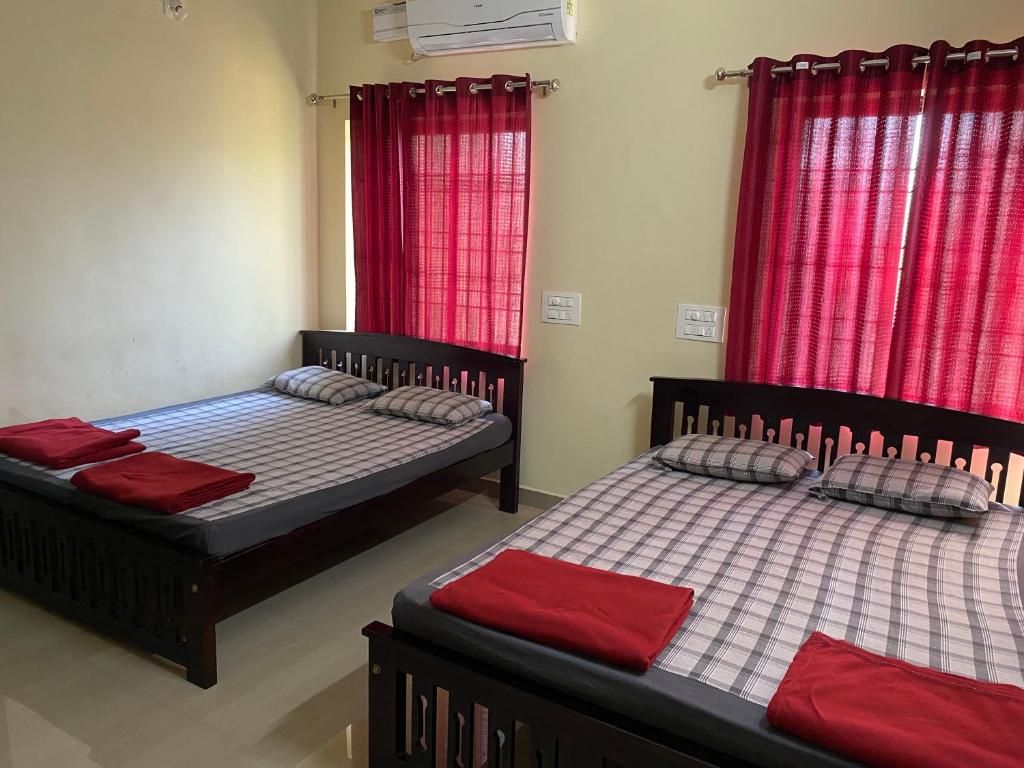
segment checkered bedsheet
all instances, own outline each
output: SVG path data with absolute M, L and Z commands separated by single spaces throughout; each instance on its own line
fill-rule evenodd
M 108 429 L 138 428 L 148 450 L 163 451 L 180 458 L 199 461 L 232 470 L 256 473 L 256 482 L 246 491 L 180 514 L 209 522 L 226 518 L 304 494 L 345 483 L 399 465 L 446 448 L 486 428 L 491 422 L 478 418 L 460 426 L 450 427 L 378 414 L 369 409 L 372 399 L 337 406 L 263 389 L 137 415 L 95 422 Z M 62 479 L 69 479 L 79 468 L 52 470 L 21 462 Z
M 655 662 L 658 668 L 700 681 L 762 705 L 770 700 L 800 644 L 816 629 L 870 650 L 972 678 L 1024 685 L 1024 612 L 1018 580 L 1018 555 L 1024 535 L 1024 512 L 1000 506 L 978 521 L 939 520 L 813 497 L 810 477 L 781 485 L 743 483 L 674 471 L 653 463 L 650 451 L 570 497 L 485 552 L 431 583 L 437 588 L 487 561 L 496 553 L 510 546 L 580 564 L 695 588 L 696 596 L 693 612 Z

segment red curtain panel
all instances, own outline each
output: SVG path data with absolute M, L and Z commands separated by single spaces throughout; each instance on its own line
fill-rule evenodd
M 835 58 L 804 55 L 795 57 L 793 74 L 773 75 L 771 69 L 783 62 L 760 58 L 752 64 L 747 132 L 737 219 L 726 370 L 729 379 L 837 389 L 882 395 L 885 387 L 914 143 L 920 113 L 924 67 L 911 63 L 924 49 L 900 45 L 880 54 L 850 50 Z M 860 68 L 861 59 L 888 56 L 889 68 Z M 824 60 L 841 62 L 839 71 L 813 71 L 811 63 Z
M 373 332 L 404 335 L 409 333 L 406 253 L 403 243 L 402 200 L 401 117 L 409 85 L 380 85 L 352 86 L 350 93 L 350 121 L 353 239 L 356 281 L 356 329 Z
M 921 150 L 898 306 L 887 396 L 1024 421 L 1024 37 L 1006 46 L 979 41 L 967 45 L 967 61 L 945 61 L 951 47 L 943 41 L 932 45 L 924 110 Z M 1014 59 L 986 58 L 985 50 L 1015 47 L 1022 53 Z
M 499 75 L 488 79 L 461 78 L 453 82 L 429 81 L 424 84 L 367 85 L 353 92 L 352 127 L 353 224 L 355 228 L 356 282 L 356 322 L 357 330 L 400 334 L 463 345 L 512 356 L 521 354 L 522 314 L 530 176 L 531 90 L 507 86 L 528 78 Z M 412 94 L 413 87 L 425 87 L 426 94 Z M 455 93 L 439 92 L 439 88 L 455 86 Z

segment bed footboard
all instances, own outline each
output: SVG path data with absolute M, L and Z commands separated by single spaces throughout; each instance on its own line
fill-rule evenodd
M 492 768 L 566 768 L 578 766 L 606 766 L 610 768 L 694 768 L 712 766 L 740 768 L 748 765 L 615 715 L 542 686 L 502 672 L 377 622 L 364 627 L 363 633 L 369 640 L 369 752 L 371 768 L 425 767 L 464 768 L 485 763 Z
M 189 681 L 205 689 L 217 683 L 212 571 L 202 559 L 171 549 L 165 541 L 152 543 L 67 507 L 0 483 L 0 584 L 87 626 L 184 666 Z

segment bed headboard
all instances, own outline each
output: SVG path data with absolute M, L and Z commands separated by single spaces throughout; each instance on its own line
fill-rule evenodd
M 402 336 L 341 331 L 302 331 L 302 364 L 325 366 L 373 380 L 390 387 L 416 385 L 461 392 L 490 401 L 495 411 L 504 414 L 513 423 L 515 440 L 519 443 L 525 359 L 519 359 L 460 346 Z
M 965 412 L 871 396 L 834 391 L 741 382 L 653 377 L 654 395 L 651 424 L 651 446 L 663 444 L 684 433 L 715 434 L 761 440 L 802 448 L 815 456 L 818 469 L 825 470 L 838 457 L 852 452 L 931 462 L 967 469 L 995 485 L 993 500 L 1019 505 L 1024 477 L 1024 424 Z

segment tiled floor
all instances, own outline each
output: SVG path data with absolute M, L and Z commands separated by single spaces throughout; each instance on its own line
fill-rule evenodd
M 179 670 L 96 635 L 11 594 L 0 590 L 0 768 L 163 768 L 167 766 L 226 768 L 253 766 L 360 768 L 366 765 L 366 646 L 359 629 L 374 619 L 389 621 L 390 601 L 396 591 L 425 572 L 505 534 L 538 514 L 526 506 L 514 517 L 498 511 L 492 497 L 459 490 L 433 503 L 443 511 L 436 517 L 328 571 L 218 625 L 220 684 L 205 692 L 186 683 Z

